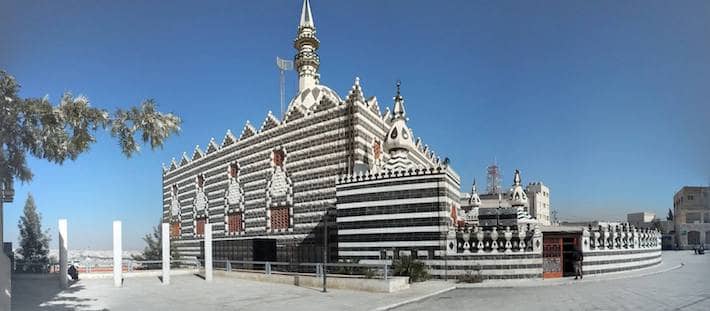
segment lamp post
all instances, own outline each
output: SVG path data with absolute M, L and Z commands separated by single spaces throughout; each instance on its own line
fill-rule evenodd
M 322 272 L 323 282 L 323 287 L 322 292 L 327 292 L 326 285 L 327 276 L 326 273 L 327 268 L 326 265 L 328 261 L 327 259 L 328 251 L 327 253 L 328 247 L 328 229 L 327 231 L 328 223 L 328 206 L 326 205 L 324 217 L 324 228 L 323 233 L 324 231 L 323 260 Z

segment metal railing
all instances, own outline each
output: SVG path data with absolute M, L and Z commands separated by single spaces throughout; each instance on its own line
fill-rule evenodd
M 12 272 L 41 273 L 51 273 L 54 271 L 58 270 L 58 264 L 54 264 L 47 262 L 31 261 L 27 261 L 19 259 L 12 260 Z
M 59 270 L 59 263 L 46 263 L 35 261 L 13 260 L 12 271 L 20 273 L 57 273 Z M 144 260 L 122 259 L 122 271 L 127 272 L 131 272 L 141 270 L 157 270 L 162 269 L 162 260 Z M 103 273 L 113 271 L 113 263 L 96 263 L 89 260 L 83 261 L 76 261 L 68 263 L 68 266 L 74 265 L 79 273 Z M 171 260 L 171 268 L 179 268 L 183 267 L 192 268 L 200 268 L 200 262 L 194 259 L 178 260 Z
M 141 260 L 125 259 L 121 262 L 123 267 L 126 272 L 132 272 L 138 270 L 157 270 L 162 269 L 162 260 Z M 170 261 L 171 265 L 171 268 L 187 267 L 200 268 L 200 262 L 195 259 L 177 259 Z
M 246 271 L 253 272 L 262 271 L 266 275 L 270 275 L 274 273 L 291 274 L 311 274 L 317 277 L 322 277 L 327 274 L 362 276 L 369 278 L 381 278 L 387 281 L 390 271 L 388 264 L 371 264 L 349 263 L 306 263 L 267 261 L 216 260 L 213 260 L 214 269 L 220 269 L 227 272 L 238 271 Z M 204 264 L 204 260 L 199 260 L 200 263 Z

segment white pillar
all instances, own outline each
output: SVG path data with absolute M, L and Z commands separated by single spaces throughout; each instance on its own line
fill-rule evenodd
M 121 225 L 121 221 L 113 221 L 113 271 L 114 287 L 122 287 L 122 246 Z
M 68 269 L 68 252 L 67 229 L 67 219 L 59 219 L 58 223 L 59 237 L 59 272 L 60 288 L 66 288 L 68 285 L 68 275 L 67 277 Z
M 204 242 L 205 264 L 205 280 L 211 282 L 213 277 L 212 249 L 212 225 L 208 223 L 204 225 Z
M 161 236 L 162 243 L 162 280 L 165 285 L 170 284 L 170 248 L 169 223 L 162 223 L 162 238 Z

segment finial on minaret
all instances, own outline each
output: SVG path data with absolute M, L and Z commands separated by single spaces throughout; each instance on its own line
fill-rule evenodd
M 315 28 L 311 11 L 309 0 L 304 0 L 302 8 L 302 12 L 299 27 L 310 27 Z
M 402 118 L 404 119 L 406 115 L 404 107 L 404 100 L 402 95 L 401 97 L 401 82 L 399 79 L 396 84 L 396 88 L 397 90 L 396 95 L 394 98 L 395 102 L 394 109 L 394 118 Z

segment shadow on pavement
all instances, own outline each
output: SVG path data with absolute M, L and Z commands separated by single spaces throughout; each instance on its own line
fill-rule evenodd
M 61 311 L 78 310 L 107 311 L 108 309 L 95 307 L 92 303 L 98 299 L 76 297 L 78 293 L 85 289 L 84 285 L 76 281 L 70 281 L 69 287 L 63 290 L 59 289 L 59 282 L 56 274 L 48 274 L 44 275 L 38 274 L 27 275 L 19 274 L 12 274 L 12 310 L 17 311 L 32 310 Z

